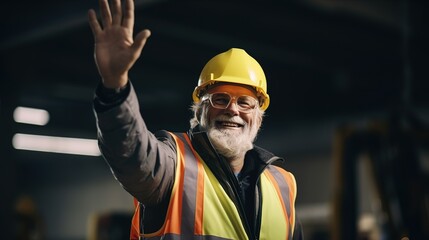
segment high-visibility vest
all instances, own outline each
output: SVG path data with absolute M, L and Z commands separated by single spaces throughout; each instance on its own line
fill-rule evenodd
M 187 134 L 172 135 L 176 141 L 177 151 L 176 174 L 169 205 L 164 223 L 158 231 L 151 233 L 140 233 L 140 204 L 135 200 L 136 207 L 132 222 L 130 239 L 203 239 L 218 240 L 232 239 L 237 240 L 254 238 L 248 236 L 236 206 L 208 167 L 193 148 Z M 260 177 L 262 200 L 260 239 L 292 239 L 295 222 L 295 211 L 294 204 L 296 196 L 296 184 L 294 176 L 280 167 L 270 165 L 263 172 Z

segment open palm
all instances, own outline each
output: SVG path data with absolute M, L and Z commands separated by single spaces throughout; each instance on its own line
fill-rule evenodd
M 101 25 L 97 18 L 95 11 L 91 9 L 88 14 L 90 26 L 94 36 L 95 46 L 94 55 L 98 70 L 102 78 L 103 84 L 109 88 L 118 88 L 124 86 L 128 80 L 128 72 L 140 56 L 147 39 L 150 35 L 150 30 L 142 30 L 133 40 L 134 14 L 134 4 L 133 0 L 127 0 L 123 10 L 119 0 L 113 0 L 110 7 L 107 0 L 100 0 L 100 5 Z

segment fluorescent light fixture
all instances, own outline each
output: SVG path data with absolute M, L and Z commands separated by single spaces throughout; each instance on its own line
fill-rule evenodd
M 46 110 L 33 108 L 23 107 L 17 107 L 14 111 L 13 115 L 15 122 L 29 124 L 42 126 L 46 125 L 49 121 L 49 114 Z
M 14 149 L 36 151 L 57 153 L 70 154 L 92 156 L 100 156 L 101 154 L 98 147 L 97 140 L 91 139 L 70 138 L 64 137 L 45 136 L 39 135 L 34 135 L 18 133 L 13 136 L 12 142 Z

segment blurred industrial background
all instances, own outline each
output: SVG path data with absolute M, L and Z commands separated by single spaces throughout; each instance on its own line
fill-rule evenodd
M 429 219 L 428 177 L 429 173 L 429 77 L 428 66 L 429 40 L 428 1 L 412 0 L 299 0 L 279 1 L 181 0 L 136 0 L 136 32 L 148 27 L 153 33 L 130 77 L 138 91 L 143 115 L 149 128 L 155 130 L 187 131 L 189 125 L 191 94 L 203 65 L 213 56 L 232 47 L 243 48 L 260 62 L 266 73 L 271 102 L 257 143 L 286 158 L 285 167 L 296 175 L 298 186 L 297 207 L 306 239 L 428 239 Z M 98 0 L 55 0 L 33 1 L 2 1 L 0 55 L 1 98 L 0 105 L 1 116 L 0 219 L 0 239 L 44 239 L 61 240 L 94 239 L 126 239 L 133 206 L 132 199 L 114 179 L 101 156 L 92 150 L 96 136 L 95 121 L 92 111 L 93 91 L 99 79 L 93 59 L 93 37 L 87 22 L 87 9 L 98 9 Z M 22 107 L 44 110 L 45 116 L 38 125 L 25 123 L 17 119 Z M 58 138 L 46 139 L 39 136 L 65 137 L 69 140 L 88 139 L 81 148 L 89 149 L 84 153 L 60 153 L 67 145 Z M 55 150 L 34 150 L 47 140 Z

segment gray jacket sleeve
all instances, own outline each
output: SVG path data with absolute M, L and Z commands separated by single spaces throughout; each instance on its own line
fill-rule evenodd
M 96 107 L 94 111 L 96 119 L 99 147 L 104 158 L 110 167 L 113 174 L 127 192 L 128 192 L 142 203 L 148 205 L 158 204 L 163 200 L 169 197 L 174 182 L 176 155 L 176 148 L 175 143 L 170 134 L 165 131 L 154 134 L 148 130 L 142 117 L 140 112 L 138 99 L 133 87 L 130 83 L 129 93 L 125 97 L 123 101 L 108 110 L 102 111 L 97 111 Z M 99 101 L 96 97 L 94 102 Z

